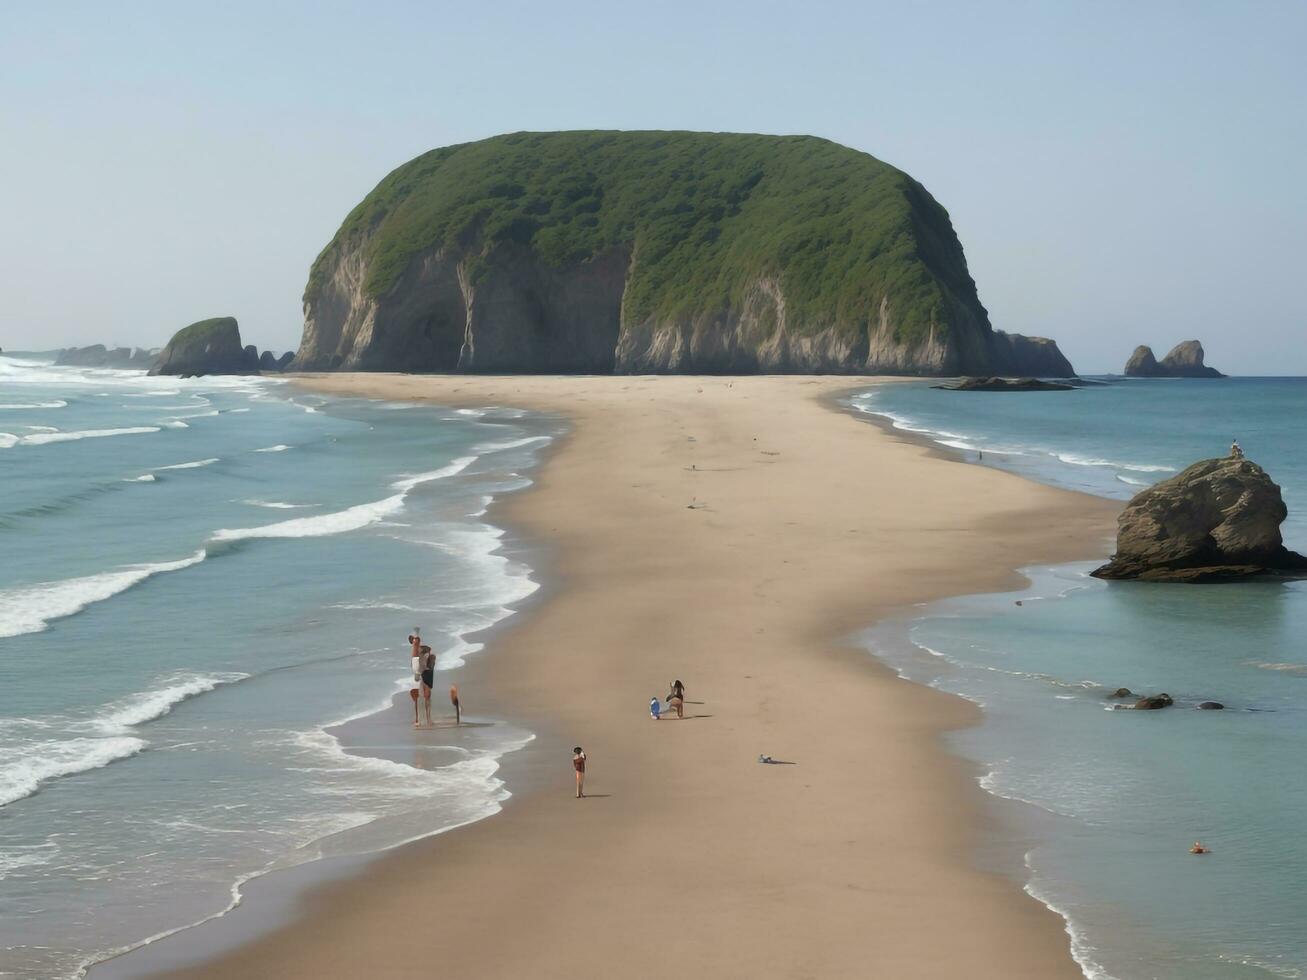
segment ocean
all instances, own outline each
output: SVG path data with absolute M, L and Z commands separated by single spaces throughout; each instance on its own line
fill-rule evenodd
M 481 650 L 473 635 L 503 619 L 537 587 L 527 563 L 484 516 L 495 497 L 527 487 L 537 455 L 561 432 L 561 423 L 505 407 L 453 410 L 313 395 L 264 378 L 150 378 L 139 372 L 61 368 L 36 360 L 0 355 L 0 977 L 72 978 L 101 958 L 226 912 L 250 878 L 320 857 L 372 852 L 490 815 L 509 794 L 497 773 L 502 756 L 530 742 L 531 733 L 492 717 L 437 735 L 420 766 L 350 754 L 329 731 L 336 724 L 383 709 L 410 681 L 406 635 L 416 625 L 437 652 L 440 671 L 454 670 Z
M 1009 826 L 1016 820 L 1024 854 L 1016 868 L 997 838 L 978 861 L 1004 863 L 1030 893 L 1063 915 L 1083 973 L 1096 980 L 1262 980 L 1307 976 L 1307 837 L 1301 830 L 1307 807 L 1307 644 L 1307 581 L 1273 581 L 1197 586 L 1098 581 L 1087 574 L 1098 562 L 1025 569 L 1031 585 L 1017 592 L 952 598 L 876 626 L 865 634 L 867 648 L 912 680 L 963 696 L 983 706 L 983 723 L 948 737 L 952 749 L 977 763 L 982 787 L 1007 803 L 995 803 Z M 1307 379 L 1245 378 L 1209 381 L 1121 380 L 1068 392 L 957 393 L 913 383 L 880 386 L 848 398 L 848 406 L 950 448 L 971 462 L 1000 467 L 1049 484 L 1122 500 L 1199 459 L 1225 455 L 1233 438 L 1280 484 L 1291 515 L 1282 528 L 1288 547 L 1307 553 Z M 1152 713 L 1117 710 L 1106 694 L 1122 686 L 1139 693 L 1169 692 L 1177 706 Z M 1194 710 L 1205 699 L 1223 702 L 1225 711 Z M 1213 849 L 1203 857 L 1187 853 L 1196 839 Z

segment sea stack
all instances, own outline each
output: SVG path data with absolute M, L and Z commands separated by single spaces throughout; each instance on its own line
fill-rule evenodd
M 1201 378 L 1225 378 L 1224 374 L 1204 364 L 1205 353 L 1200 342 L 1196 340 L 1189 340 L 1176 345 L 1160 362 L 1156 360 L 1151 348 L 1146 345 L 1137 346 L 1125 366 L 1124 375 L 1131 377 Z
M 393 171 L 353 210 L 312 267 L 304 295 L 305 325 L 293 369 L 447 372 L 602 373 L 879 373 L 942 376 L 1073 376 L 1074 370 L 1052 341 L 993 330 L 946 209 L 913 177 L 865 153 L 814 137 L 684 132 L 580 131 L 512 134 L 430 151 Z
M 237 320 L 232 317 L 218 317 L 194 323 L 178 331 L 164 348 L 149 373 L 153 375 L 176 375 L 184 377 L 211 375 L 242 375 L 258 373 L 258 356 L 254 349 L 242 347 Z
M 1199 583 L 1236 580 L 1265 574 L 1307 574 L 1307 558 L 1283 547 L 1280 526 L 1288 514 L 1279 488 L 1261 467 L 1246 458 L 1234 456 L 1197 462 L 1176 476 L 1141 491 L 1129 502 L 1118 521 L 1117 549 L 1110 562 L 1091 573 L 1104 579 L 1137 579 L 1145 581 Z

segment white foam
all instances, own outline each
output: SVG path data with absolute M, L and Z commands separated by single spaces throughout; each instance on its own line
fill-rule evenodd
M 477 453 L 489 453 L 509 450 L 539 443 L 547 443 L 551 441 L 551 436 L 540 435 L 498 442 L 483 443 L 474 448 Z
M 58 741 L 40 741 L 5 750 L 0 757 L 0 807 L 32 795 L 46 782 L 59 777 L 101 768 L 115 761 L 135 755 L 147 745 L 141 738 L 126 736 L 104 738 L 75 738 Z
M 1249 665 L 1253 666 L 1259 669 L 1295 674 L 1307 675 L 1307 664 L 1255 662 L 1249 661 Z
M 189 428 L 189 424 L 179 419 L 172 419 L 161 423 L 162 426 L 173 429 L 184 429 Z
M 109 706 L 106 713 L 94 720 L 95 726 L 106 733 L 119 734 L 130 728 L 162 717 L 170 712 L 175 705 L 197 695 L 211 691 L 220 686 L 245 679 L 251 675 L 236 672 L 199 675 L 179 675 L 166 679 L 163 687 L 137 694 Z
M 244 504 L 259 507 L 278 509 L 298 509 L 311 508 L 321 506 L 317 504 L 298 504 L 275 501 L 266 501 L 255 499 L 247 499 L 240 502 Z
M 134 478 L 129 478 L 124 482 L 155 482 L 157 477 L 152 473 L 147 473 Z
M 190 557 L 176 561 L 131 565 L 113 571 L 82 577 L 38 584 L 0 591 L 0 637 L 14 636 L 46 630 L 50 621 L 76 614 L 87 606 L 110 598 L 157 574 L 178 570 L 197 564 L 205 559 L 206 553 L 201 549 Z
M 1103 467 L 1128 470 L 1138 472 L 1174 472 L 1174 467 L 1126 463 L 1095 457 L 1087 457 L 1072 453 L 1053 452 L 1049 453 L 1062 462 L 1073 465 Z
M 125 428 L 86 430 L 67 432 L 37 433 L 18 437 L 17 442 L 26 445 L 40 445 L 94 438 L 101 438 L 133 434 L 157 433 L 161 430 L 158 426 L 138 426 Z M 0 448 L 8 448 L 1 443 Z
M 327 514 L 290 520 L 254 528 L 220 529 L 214 532 L 212 541 L 231 541 L 255 538 L 295 538 L 325 536 L 357 530 L 379 521 L 402 508 L 405 494 L 400 493 L 390 497 Z
M 11 448 L 19 443 L 19 436 L 12 433 L 0 432 L 0 449 L 4 449 Z
M 288 445 L 282 444 L 272 446 L 253 450 L 253 452 L 266 453 L 287 451 L 292 448 Z
M 63 400 L 41 402 L 0 404 L 0 410 L 27 410 L 52 409 L 66 407 L 68 403 Z
M 455 459 L 445 466 L 436 470 L 404 477 L 392 483 L 392 488 L 402 491 L 406 493 L 421 484 L 450 477 L 461 472 L 479 458 L 475 456 L 467 456 Z
M 157 467 L 157 471 L 191 469 L 204 467 L 219 462 L 220 458 L 207 458 L 205 459 L 183 463 Z

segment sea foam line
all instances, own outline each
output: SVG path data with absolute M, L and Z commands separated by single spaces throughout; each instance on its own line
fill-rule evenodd
M 216 542 L 233 541 L 257 538 L 296 538 L 326 536 L 361 529 L 399 511 L 403 507 L 407 494 L 418 485 L 458 474 L 478 457 L 462 457 L 437 470 L 401 478 L 391 485 L 398 493 L 383 499 L 358 505 L 332 513 L 288 520 L 272 524 L 249 528 L 221 529 L 214 532 L 212 540 Z
M 107 738 L 79 738 L 31 743 L 0 755 L 0 808 L 32 795 L 47 781 L 60 777 L 104 767 L 117 760 L 135 755 L 145 747 L 145 740 L 130 736 L 118 736 Z
M 157 471 L 190 469 L 203 467 L 211 465 L 220 461 L 220 458 L 207 458 L 205 459 L 188 462 L 157 467 Z
M 223 672 L 202 675 L 182 674 L 165 679 L 162 687 L 136 694 L 108 706 L 107 713 L 95 719 L 93 723 L 98 729 L 110 734 L 122 734 L 128 729 L 162 717 L 170 712 L 174 706 L 184 701 L 222 686 L 246 679 L 251 675 L 239 672 Z
M 44 631 L 50 621 L 74 615 L 90 605 L 110 598 L 158 574 L 182 569 L 197 564 L 205 559 L 206 553 L 202 548 L 190 557 L 176 561 L 131 565 L 112 571 L 76 578 L 38 584 L 0 591 L 0 638 Z
M 52 401 L 27 403 L 20 403 L 0 404 L 0 410 L 28 410 L 51 409 L 66 407 L 68 403 L 63 400 L 56 400 Z
M 16 437 L 16 441 L 8 444 L 0 441 L 0 448 L 8 448 L 16 444 L 31 445 L 40 445 L 93 438 L 101 438 L 133 434 L 157 433 L 162 430 L 157 426 L 139 426 L 125 428 L 86 430 L 65 432 L 39 433 Z

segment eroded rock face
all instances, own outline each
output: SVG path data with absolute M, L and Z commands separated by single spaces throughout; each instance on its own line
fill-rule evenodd
M 1132 377 L 1224 378 L 1222 373 L 1204 364 L 1205 353 L 1200 342 L 1195 339 L 1177 344 L 1160 362 L 1156 360 L 1150 347 L 1143 345 L 1136 348 L 1125 366 L 1124 375 Z
M 1093 572 L 1099 578 L 1178 582 L 1204 582 L 1229 580 L 1270 573 L 1307 573 L 1307 559 L 1283 547 L 1280 525 L 1288 514 L 1279 489 L 1262 468 L 1246 458 L 1229 458 L 1199 461 L 1176 476 L 1140 492 L 1127 504 L 1118 521 L 1117 550 L 1111 561 Z
M 150 374 L 163 375 L 196 376 L 219 374 L 237 375 L 258 373 L 258 355 L 253 347 L 243 348 L 237 322 L 233 317 L 221 317 L 194 323 L 177 332 L 162 351 Z
M 1075 371 L 1052 340 L 996 332 L 965 308 L 953 310 L 954 324 L 915 342 L 900 341 L 893 308 L 882 302 L 878 318 L 859 333 L 832 325 L 795 331 L 782 285 L 777 279 L 762 275 L 738 290 L 737 298 L 717 313 L 633 321 L 624 313 L 623 298 L 634 259 L 629 249 L 615 249 L 570 265 L 550 266 L 526 248 L 502 248 L 488 271 L 473 283 L 465 255 L 439 249 L 416 260 L 390 291 L 378 298 L 365 293 L 366 263 L 362 246 L 337 257 L 331 276 L 305 296 L 305 332 L 291 369 L 439 372 L 604 373 L 878 373 L 949 376 L 980 369 L 989 374 L 1071 377 Z

